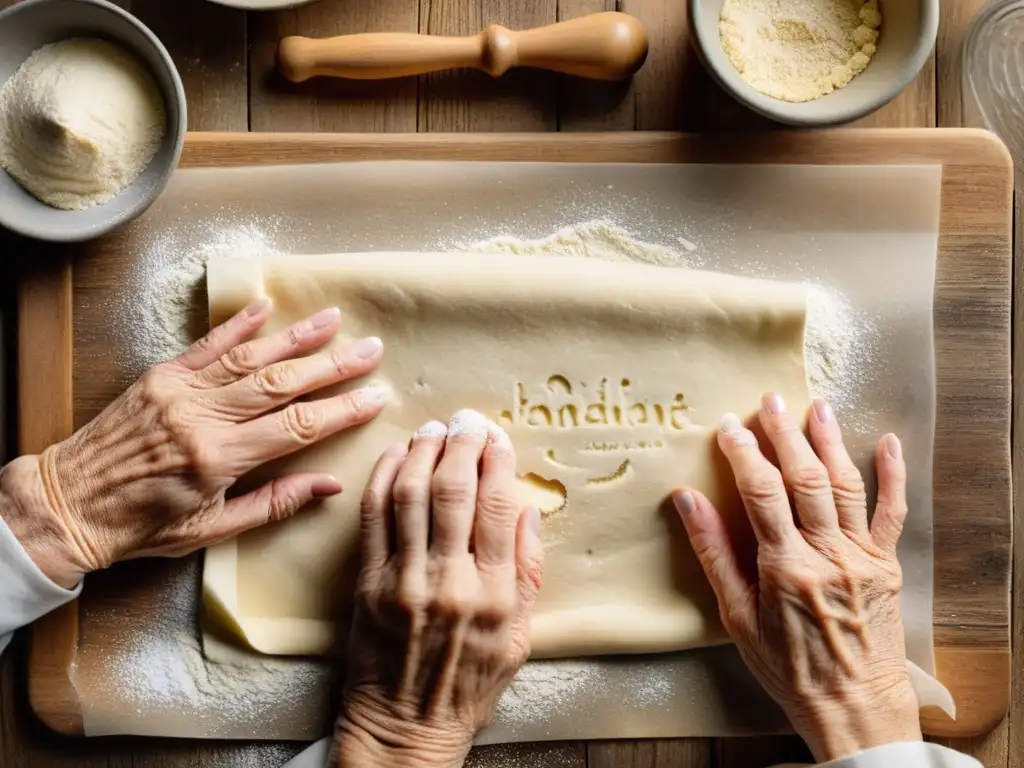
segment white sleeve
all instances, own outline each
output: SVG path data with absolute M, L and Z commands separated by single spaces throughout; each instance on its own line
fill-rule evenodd
M 73 590 L 67 590 L 54 583 L 37 566 L 8 527 L 5 521 L 0 516 L 0 655 L 6 647 L 14 631 L 77 597 L 81 590 L 81 583 Z
M 886 745 L 867 750 L 852 756 L 820 765 L 819 768 L 915 768 L 982 768 L 980 763 L 969 756 L 938 745 L 921 742 L 905 742 Z
M 297 755 L 281 768 L 325 768 L 328 760 L 331 743 L 331 738 L 324 738 L 313 744 L 305 750 Z

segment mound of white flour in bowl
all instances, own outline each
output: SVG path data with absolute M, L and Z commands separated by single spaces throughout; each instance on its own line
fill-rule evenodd
M 132 55 L 103 39 L 77 38 L 43 46 L 28 58 L 0 91 L 0 164 L 18 183 L 42 202 L 60 209 L 81 210 L 108 202 L 136 179 L 155 156 L 165 132 L 165 107 L 153 78 Z

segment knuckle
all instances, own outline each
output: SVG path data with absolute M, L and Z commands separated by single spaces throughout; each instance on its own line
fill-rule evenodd
M 252 344 L 247 343 L 236 346 L 223 355 L 220 360 L 223 367 L 230 373 L 236 375 L 246 375 L 258 369 L 259 366 L 256 360 L 255 351 Z
M 543 582 L 545 571 L 545 558 L 543 553 L 540 553 L 519 569 L 519 578 L 522 585 L 535 592 L 540 590 Z
M 861 500 L 865 495 L 865 485 L 859 471 L 854 467 L 848 467 L 836 472 L 833 484 L 835 493 L 851 500 Z
M 426 483 L 422 482 L 418 482 L 411 478 L 400 478 L 393 487 L 392 496 L 395 505 L 399 507 L 409 507 L 421 505 L 425 503 L 427 499 Z
M 427 602 L 424 587 L 420 581 L 413 578 L 406 577 L 400 579 L 394 590 L 394 605 L 409 616 L 414 615 L 422 611 Z
M 477 503 L 477 513 L 479 518 L 487 524 L 509 526 L 515 526 L 519 516 L 519 503 L 513 492 L 509 489 L 503 488 L 490 488 L 480 494 Z
M 195 474 L 201 477 L 208 477 L 220 475 L 220 466 L 218 457 L 219 451 L 207 441 L 203 440 L 191 433 L 180 440 L 181 446 L 187 458 L 188 463 Z
M 781 474 L 778 469 L 772 467 L 743 478 L 738 481 L 738 488 L 744 497 L 756 503 L 761 502 L 771 502 L 777 500 L 785 491 Z
M 808 496 L 816 496 L 831 494 L 832 488 L 827 472 L 821 462 L 803 464 L 793 469 L 790 475 L 790 484 L 795 492 Z
M 166 404 L 167 400 L 167 388 L 157 367 L 148 371 L 139 378 L 136 384 L 137 389 L 144 403 L 148 405 L 162 406 Z
M 290 516 L 300 507 L 301 503 L 293 487 L 282 483 L 273 483 L 268 511 L 268 518 L 271 522 L 281 520 Z
M 343 379 L 349 379 L 352 375 L 352 370 L 351 365 L 342 350 L 338 348 L 334 348 L 327 353 L 331 362 L 336 370 L 338 375 Z
M 310 403 L 293 403 L 281 411 L 282 429 L 297 442 L 304 444 L 313 443 L 320 437 L 323 429 L 323 415 L 320 408 Z
M 458 471 L 439 471 L 434 476 L 431 486 L 431 495 L 434 503 L 444 505 L 459 505 L 469 503 L 474 497 L 474 481 L 469 478 L 466 472 Z
M 433 596 L 430 602 L 430 610 L 432 614 L 451 619 L 459 619 L 476 615 L 476 607 L 473 602 L 464 591 L 453 585 L 441 589 Z
M 290 365 L 278 363 L 259 370 L 253 375 L 253 379 L 258 389 L 265 394 L 272 397 L 288 395 L 295 391 L 295 374 Z
M 492 596 L 487 600 L 482 602 L 476 612 L 476 621 L 480 626 L 490 628 L 497 628 L 507 623 L 515 614 L 517 605 L 515 595 L 504 593 Z

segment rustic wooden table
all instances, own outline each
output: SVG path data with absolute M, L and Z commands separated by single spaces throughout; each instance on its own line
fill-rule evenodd
M 231 131 L 439 131 L 734 130 L 771 128 L 767 122 L 743 110 L 712 84 L 688 44 L 684 0 L 324 0 L 300 9 L 269 13 L 239 12 L 199 0 L 118 0 L 159 34 L 179 67 L 189 96 L 189 129 Z M 274 49 L 280 36 L 296 33 L 318 36 L 369 31 L 416 31 L 443 34 L 471 34 L 494 21 L 513 28 L 537 26 L 591 12 L 619 9 L 643 20 L 651 38 L 651 54 L 644 68 L 630 85 L 591 84 L 538 72 L 517 71 L 496 82 L 479 73 L 456 73 L 379 83 L 331 81 L 289 86 L 274 74 Z M 40 726 L 29 712 L 25 687 L 25 643 L 22 637 L 3 658 L 0 709 L 0 766 L 167 767 L 278 766 L 301 748 L 297 745 L 245 745 L 164 740 L 124 739 L 71 740 L 57 737 Z M 795 738 L 743 740 L 696 739 L 641 742 L 602 742 L 487 748 L 474 751 L 469 765 L 583 768 L 704 768 L 712 766 L 759 766 L 809 757 Z M 868 126 L 957 126 L 961 124 L 959 46 L 968 24 L 985 0 L 947 0 L 943 5 L 937 50 L 915 82 L 892 104 L 860 122 Z M 1024 687 L 1017 686 L 1009 717 L 987 737 L 950 744 L 977 757 L 986 766 L 1024 766 Z M 1024 569 L 1016 569 L 1014 646 L 1024 639 Z M 1024 679 L 1024 670 L 1015 662 L 1014 679 Z M 1017 545 L 1016 563 L 1024 556 L 1024 543 Z M 0 0 L 1 9 L 15 0 Z

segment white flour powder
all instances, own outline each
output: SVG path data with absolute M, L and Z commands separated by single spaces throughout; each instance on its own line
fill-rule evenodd
M 76 211 L 105 203 L 134 181 L 154 157 L 165 132 L 165 108 L 152 77 L 131 54 L 103 40 L 78 38 L 47 45 L 33 53 L 0 90 L 0 164 L 28 191 L 49 206 Z

